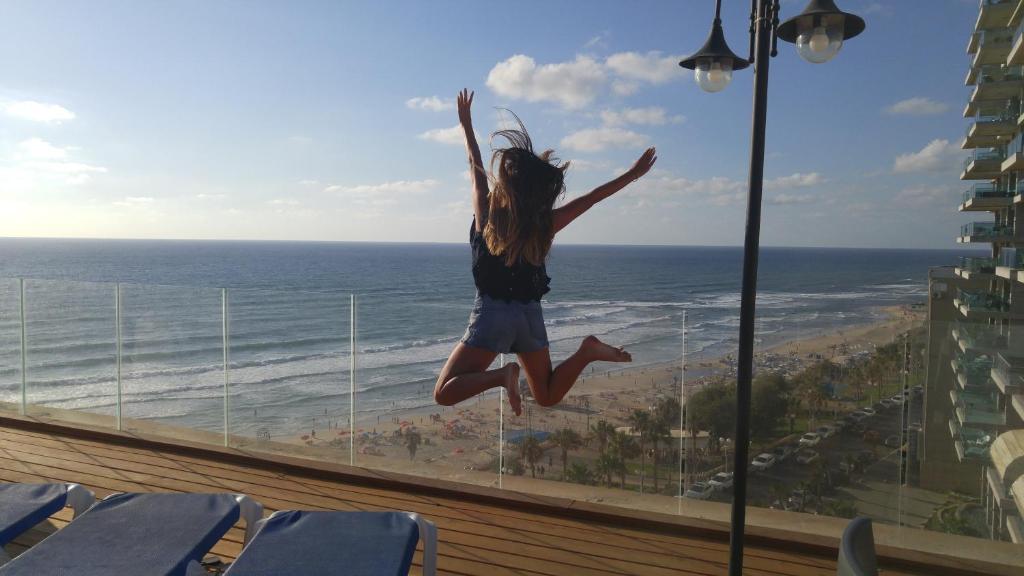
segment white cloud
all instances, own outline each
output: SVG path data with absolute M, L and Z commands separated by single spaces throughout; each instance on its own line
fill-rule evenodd
M 606 40 L 609 35 L 609 31 L 604 31 L 599 34 L 589 39 L 583 46 L 584 49 L 587 49 L 595 47 L 605 47 L 607 44 Z
M 627 81 L 619 79 L 614 81 L 612 85 L 612 89 L 617 95 L 624 96 L 629 96 L 635 93 L 639 90 L 640 86 L 638 82 L 631 81 Z
M 396 204 L 413 196 L 421 195 L 436 188 L 441 183 L 433 179 L 426 179 L 422 180 L 410 180 L 388 181 L 377 184 L 365 184 L 352 186 L 332 185 L 324 189 L 325 192 L 342 196 L 355 204 L 379 206 Z
M 453 99 L 443 99 L 436 96 L 430 96 L 428 97 L 415 97 L 406 101 L 406 106 L 411 109 L 427 110 L 437 112 L 448 110 L 452 110 L 456 107 Z
M 918 152 L 904 154 L 897 157 L 894 162 L 893 171 L 898 172 L 908 172 L 923 171 L 937 168 L 951 160 L 954 155 L 959 153 L 959 148 L 945 139 L 935 139 Z
M 936 186 L 932 185 L 926 186 L 920 185 L 904 189 L 897 193 L 894 198 L 898 203 L 913 206 L 923 206 L 931 204 L 935 204 L 954 205 L 956 197 L 952 188 L 945 186 Z
M 66 158 L 68 150 L 63 148 L 58 147 L 38 137 L 34 137 L 23 141 L 18 144 L 19 155 L 23 158 L 30 160 L 57 160 Z
M 820 174 L 816 172 L 806 173 L 800 173 L 799 172 L 791 175 L 769 179 L 764 182 L 764 189 L 779 189 L 814 186 L 821 184 L 825 181 Z
M 57 104 L 50 104 L 33 101 L 17 101 L 0 104 L 5 113 L 10 116 L 26 120 L 37 122 L 58 124 L 65 121 L 69 121 L 75 118 L 75 114 L 69 110 Z
M 598 128 L 581 130 L 568 135 L 561 140 L 561 147 L 584 152 L 594 152 L 604 150 L 611 147 L 637 147 L 645 145 L 648 140 L 645 136 L 629 130 L 609 127 Z
M 432 129 L 418 135 L 418 138 L 444 144 L 453 145 L 461 145 L 465 143 L 463 130 L 461 126 L 457 125 L 449 128 Z
M 894 103 L 886 108 L 885 112 L 891 115 L 908 115 L 915 116 L 936 115 L 944 113 L 949 109 L 948 104 L 940 102 L 924 97 L 914 97 Z
M 569 109 L 575 109 L 589 104 L 596 96 L 606 81 L 606 74 L 604 68 L 599 62 L 588 56 L 577 56 L 574 61 L 542 65 L 538 66 L 534 59 L 525 55 L 517 54 L 495 65 L 489 72 L 486 85 L 497 94 L 504 97 L 535 102 L 546 101 L 555 102 Z
M 195 198 L 202 200 L 218 200 L 226 198 L 226 194 L 219 194 L 199 193 L 201 194 L 196 194 Z
M 13 156 L 5 158 L 0 157 L 0 187 L 4 192 L 33 191 L 43 186 L 76 185 L 85 183 L 94 174 L 107 172 L 106 168 L 70 160 L 71 154 L 78 148 L 56 146 L 40 138 L 30 138 L 15 145 Z
M 156 201 L 153 197 L 136 197 L 131 196 L 123 198 L 123 200 L 113 202 L 113 205 L 125 207 L 137 207 L 150 205 Z
M 784 193 L 773 196 L 767 200 L 768 204 L 780 205 L 801 204 L 811 203 L 820 200 L 820 197 L 813 195 L 804 195 L 786 194 Z
M 683 58 L 679 56 L 661 56 L 660 52 L 652 51 L 645 54 L 641 54 L 637 52 L 628 52 L 613 54 L 606 59 L 605 65 L 621 78 L 629 80 L 646 82 L 654 84 L 662 84 L 685 76 L 677 63 Z
M 627 108 L 620 111 L 609 110 L 605 110 L 601 112 L 602 121 L 608 126 L 619 126 L 625 124 L 658 125 L 663 125 L 669 123 L 680 123 L 684 121 L 685 117 L 679 115 L 673 116 L 668 116 L 665 110 L 659 107 L 647 107 L 645 108 Z
M 300 204 L 300 202 L 294 199 L 281 199 L 279 198 L 268 201 L 268 204 L 275 206 L 296 206 Z

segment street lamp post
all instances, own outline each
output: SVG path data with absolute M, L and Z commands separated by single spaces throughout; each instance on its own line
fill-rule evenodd
M 705 91 L 717 92 L 725 88 L 732 79 L 732 72 L 754 64 L 754 89 L 749 184 L 741 295 L 739 344 L 737 362 L 737 409 L 734 451 L 734 496 L 732 505 L 729 572 L 730 576 L 741 576 L 742 572 L 748 460 L 750 440 L 749 426 L 753 364 L 754 325 L 767 111 L 767 94 L 770 57 L 777 55 L 776 45 L 778 38 L 796 44 L 799 55 L 811 63 L 823 63 L 834 57 L 842 46 L 843 41 L 861 33 L 866 25 L 860 17 L 840 11 L 833 0 L 811 0 L 801 14 L 779 24 L 779 0 L 751 0 L 750 29 L 750 56 L 746 59 L 739 58 L 726 44 L 720 18 L 721 0 L 716 0 L 715 18 L 708 39 L 698 52 L 680 62 L 680 66 L 694 70 L 696 83 Z

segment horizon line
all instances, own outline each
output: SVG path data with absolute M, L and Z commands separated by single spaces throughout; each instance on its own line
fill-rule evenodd
M 463 245 L 469 242 L 455 241 L 398 241 L 376 240 L 307 240 L 285 239 L 227 238 L 214 239 L 206 238 L 140 238 L 136 237 L 124 238 L 92 237 L 0 236 L 0 241 L 9 240 L 55 240 L 88 241 L 162 242 L 263 243 L 358 244 L 415 245 Z M 885 247 L 855 246 L 820 246 L 762 245 L 758 248 L 813 249 L 859 250 L 886 250 L 893 251 L 904 250 L 927 251 L 971 251 L 972 246 L 961 244 L 953 244 L 949 248 Z M 715 244 L 644 244 L 610 243 L 561 242 L 559 245 L 591 247 L 681 248 L 745 248 L 740 244 L 731 245 Z

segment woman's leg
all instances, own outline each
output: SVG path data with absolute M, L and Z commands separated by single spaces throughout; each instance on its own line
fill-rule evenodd
M 518 383 L 519 379 L 519 365 L 514 362 L 509 363 L 505 367 L 493 370 L 487 370 L 498 354 L 493 351 L 466 345 L 460 342 L 453 351 L 441 372 L 435 386 L 434 397 L 438 404 L 450 406 L 471 398 L 489 389 L 497 387 L 505 387 L 513 411 L 518 415 L 521 411 L 521 402 Z
M 597 361 L 628 362 L 632 360 L 631 355 L 623 350 L 604 343 L 594 336 L 588 336 L 583 341 L 577 351 L 552 371 L 549 351 L 547 347 L 532 352 L 519 354 L 518 356 L 525 369 L 531 392 L 538 404 L 546 407 L 555 405 L 564 398 L 588 364 Z

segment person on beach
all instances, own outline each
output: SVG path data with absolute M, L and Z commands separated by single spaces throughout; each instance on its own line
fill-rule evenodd
M 575 353 L 553 369 L 540 300 L 549 290 L 550 278 L 546 275 L 545 260 L 556 234 L 597 203 L 613 195 L 648 172 L 656 161 L 655 148 L 647 149 L 629 171 L 556 209 L 555 203 L 564 192 L 564 175 L 569 162 L 559 165 L 551 150 L 536 154 L 524 126 L 513 113 L 519 128 L 496 131 L 492 136 L 505 139 L 509 146 L 495 150 L 491 161 L 492 183 L 488 179 L 472 125 L 471 112 L 473 93 L 462 89 L 457 98 L 458 117 L 464 132 L 473 192 L 474 219 L 470 229 L 474 279 L 477 295 L 466 332 L 449 357 L 436 382 L 433 396 L 439 405 L 452 406 L 492 388 L 504 386 L 514 413 L 522 414 L 519 388 L 520 366 L 516 361 L 494 370 L 488 370 L 499 353 L 515 353 L 524 370 L 533 397 L 540 406 L 553 406 L 563 399 L 584 369 L 593 361 L 631 362 L 630 353 L 587 335 Z

